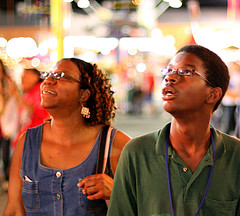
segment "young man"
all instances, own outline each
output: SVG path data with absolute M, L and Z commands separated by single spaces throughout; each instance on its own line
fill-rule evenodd
M 172 115 L 172 121 L 160 130 L 131 140 L 125 147 L 120 158 L 114 181 L 113 191 L 112 191 L 108 216 L 130 216 L 134 215 L 151 216 L 192 216 L 196 215 L 207 216 L 231 215 L 240 216 L 240 141 L 217 130 L 210 126 L 210 120 L 213 112 L 219 105 L 228 87 L 229 79 L 228 68 L 220 58 L 215 53 L 199 45 L 191 45 L 181 48 L 170 62 L 167 68 L 162 70 L 163 77 L 162 87 L 163 108 Z

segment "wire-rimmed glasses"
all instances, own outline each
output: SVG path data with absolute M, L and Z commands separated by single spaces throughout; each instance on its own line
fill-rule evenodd
M 193 76 L 193 72 L 194 73 L 198 75 L 202 78 L 209 84 L 213 87 L 216 87 L 202 75 L 200 73 L 193 69 L 179 68 L 180 69 L 167 68 L 163 68 L 165 69 L 161 69 L 161 74 L 164 76 L 168 75 L 172 75 L 172 74 L 176 73 L 181 76 Z
M 79 81 L 72 77 L 68 75 L 64 72 L 63 71 L 59 71 L 57 72 L 41 72 L 40 74 L 40 78 L 44 80 L 50 77 L 54 78 L 52 79 L 61 80 L 70 81 L 79 82 L 77 83 L 81 84 L 80 81 Z

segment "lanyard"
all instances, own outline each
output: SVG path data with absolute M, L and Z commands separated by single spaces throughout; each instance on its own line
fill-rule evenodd
M 237 110 L 237 117 L 235 129 L 235 136 L 239 138 L 240 138 L 240 122 L 239 124 L 240 120 L 240 105 L 238 105 Z
M 170 183 L 169 169 L 168 162 L 168 155 L 169 137 L 169 133 L 167 136 L 165 151 L 165 157 L 166 171 L 167 177 L 168 189 L 170 201 L 171 209 L 171 215 L 174 216 L 174 213 L 172 199 Z M 194 215 L 196 216 L 198 215 L 204 203 L 209 187 L 212 176 L 214 166 L 215 158 L 215 145 L 212 133 L 211 134 L 211 139 L 213 151 L 213 163 L 210 172 L 208 181 L 203 198 L 201 202 L 198 210 L 196 214 Z

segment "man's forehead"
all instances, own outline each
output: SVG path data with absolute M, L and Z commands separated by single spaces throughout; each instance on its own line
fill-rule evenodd
M 188 52 L 180 52 L 175 55 L 169 63 L 168 66 L 181 65 L 187 67 L 196 68 L 203 65 L 203 63 L 201 59 L 199 57 L 192 53 Z

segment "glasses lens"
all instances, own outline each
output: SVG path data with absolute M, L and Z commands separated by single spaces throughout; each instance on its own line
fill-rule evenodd
M 66 73 L 62 72 L 58 74 L 60 78 L 66 78 L 65 74 Z
M 161 72 L 162 76 L 166 76 L 170 71 L 171 73 L 171 70 L 167 68 L 165 68 L 161 70 Z
M 52 73 L 52 77 L 55 79 L 60 79 L 60 77 L 58 73 Z
M 41 80 L 42 79 L 46 79 L 48 77 L 49 73 L 47 72 L 41 72 L 40 75 Z
M 193 70 L 188 69 L 184 69 L 180 68 L 179 70 L 178 68 L 178 74 L 184 76 L 192 76 L 193 72 Z

